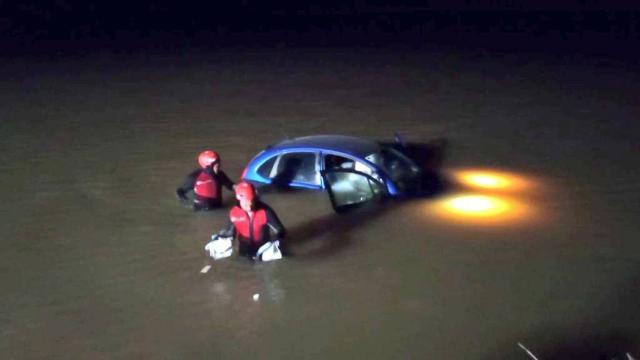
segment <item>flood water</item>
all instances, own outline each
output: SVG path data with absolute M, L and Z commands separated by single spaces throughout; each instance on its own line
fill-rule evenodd
M 540 358 L 596 358 L 603 354 L 640 354 L 640 207 L 640 133 L 638 99 L 640 80 L 637 67 L 615 60 L 582 57 L 370 49 L 313 49 L 228 50 L 179 55 L 97 54 L 77 58 L 3 59 L 0 68 L 0 187 L 0 359 L 66 358 L 103 359 L 123 358 L 450 359 L 528 359 L 519 342 Z M 390 141 L 395 131 L 416 142 L 446 139 L 448 144 L 442 169 L 451 185 L 437 197 L 390 203 L 369 212 L 336 216 L 325 193 L 299 192 L 264 195 L 288 229 L 293 256 L 279 262 L 254 264 L 238 257 L 214 262 L 202 250 L 211 235 L 225 224 L 226 210 L 197 214 L 179 204 L 173 192 L 196 163 L 197 153 L 209 147 L 221 153 L 223 169 L 235 180 L 249 160 L 267 145 L 289 137 L 316 134 L 345 134 Z M 498 196 L 511 204 L 500 214 L 482 217 L 457 214 L 442 207 L 450 197 L 463 194 Z M 471 169 L 497 171 L 521 179 L 525 186 L 500 189 L 478 189 L 455 182 L 455 173 Z

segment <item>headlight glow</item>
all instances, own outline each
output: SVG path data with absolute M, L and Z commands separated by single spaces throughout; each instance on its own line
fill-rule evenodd
M 487 190 L 502 191 L 520 191 L 529 188 L 533 185 L 532 181 L 520 176 L 510 173 L 492 170 L 469 170 L 466 169 L 462 170 L 453 170 L 451 173 L 454 179 L 458 182 L 470 188 Z

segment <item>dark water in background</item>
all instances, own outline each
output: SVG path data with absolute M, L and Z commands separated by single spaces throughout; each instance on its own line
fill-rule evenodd
M 564 56 L 512 55 L 374 50 L 223 50 L 189 56 L 97 55 L 74 59 L 4 60 L 1 67 L 0 108 L 1 194 L 0 217 L 0 358 L 426 358 L 463 359 L 527 358 L 516 342 L 521 342 L 541 358 L 573 358 L 621 351 L 640 356 L 639 253 L 640 148 L 637 68 L 616 60 Z M 211 263 L 202 249 L 211 233 L 224 225 L 225 211 L 196 214 L 178 204 L 173 193 L 201 150 L 210 146 L 222 154 L 225 171 L 236 179 L 249 159 L 268 144 L 284 138 L 319 133 L 341 133 L 388 140 L 396 130 L 412 141 L 449 140 L 444 168 L 489 168 L 515 173 L 538 185 L 516 195 L 536 210 L 525 219 L 490 226 L 437 217 L 430 209 L 437 198 L 394 204 L 367 217 L 335 218 L 323 193 L 291 193 L 265 196 L 291 231 L 293 258 L 274 263 L 252 264 L 236 259 Z M 206 264 L 214 266 L 206 275 L 199 271 Z

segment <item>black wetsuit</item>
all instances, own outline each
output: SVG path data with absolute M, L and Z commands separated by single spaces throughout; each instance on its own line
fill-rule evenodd
M 221 190 L 222 186 L 226 187 L 228 190 L 233 191 L 233 186 L 234 184 L 224 172 L 220 169 L 216 174 L 211 166 L 207 166 L 207 167 L 194 170 L 184 180 L 183 185 L 176 189 L 176 193 L 181 199 L 185 200 L 187 199 L 186 195 L 189 191 L 193 191 L 196 181 L 201 173 L 206 172 L 215 181 L 215 185 L 217 188 L 217 197 L 213 198 L 201 196 L 194 193 L 194 200 L 193 209 L 197 211 L 200 210 L 207 210 L 221 207 L 222 203 L 222 195 Z

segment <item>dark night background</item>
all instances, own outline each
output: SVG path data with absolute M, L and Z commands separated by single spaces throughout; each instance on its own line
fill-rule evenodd
M 480 0 L 220 1 L 0 1 L 0 359 L 218 358 L 223 359 L 530 359 L 517 343 L 522 343 L 542 359 L 624 359 L 627 352 L 640 359 L 640 107 L 640 1 L 575 0 L 557 1 Z M 227 209 L 195 214 L 176 200 L 175 189 L 196 165 L 196 154 L 210 146 L 221 154 L 224 171 L 236 180 L 249 160 L 267 145 L 289 137 L 334 133 L 391 141 L 396 130 L 411 142 L 447 143 L 439 158 L 447 190 L 434 196 L 377 208 L 378 212 L 337 216 L 324 193 L 300 192 L 263 194 L 287 227 L 293 257 L 278 262 L 253 264 L 236 258 L 213 262 L 202 250 L 212 233 L 224 225 L 233 194 L 225 191 Z M 505 198 L 524 209 L 481 220 L 441 211 L 442 204 L 455 195 L 480 191 L 455 182 L 452 173 L 471 169 L 487 169 L 517 176 L 530 186 L 488 194 Z
M 161 1 L 145 2 L 104 2 L 60 0 L 56 1 L 1 1 L 0 6 L 0 30 L 3 52 L 34 54 L 81 53 L 105 49 L 117 51 L 183 51 L 187 49 L 244 46 L 250 47 L 367 46 L 405 45 L 419 48 L 439 46 L 480 47 L 490 50 L 507 51 L 527 50 L 564 52 L 579 51 L 588 54 L 608 53 L 627 56 L 640 35 L 640 5 L 634 1 L 576 0 L 559 1 L 475 0 L 433 1 L 424 0 L 276 1 L 247 0 L 209 3 Z

